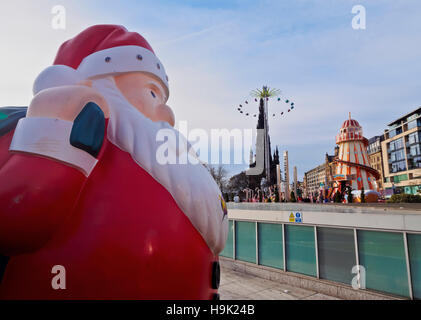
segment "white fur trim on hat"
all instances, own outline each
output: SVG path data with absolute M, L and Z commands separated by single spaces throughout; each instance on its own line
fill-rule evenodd
M 138 46 L 129 45 L 127 46 L 120 46 L 102 50 L 94 53 L 84 58 L 78 68 L 78 71 L 86 78 L 90 78 L 101 75 L 114 74 L 129 72 L 136 72 L 136 71 L 149 73 L 159 78 L 163 84 L 165 89 L 167 98 L 169 93 L 168 84 L 168 79 L 163 65 L 153 52 L 145 48 Z
M 109 75 L 130 72 L 145 72 L 154 75 L 162 82 L 166 95 L 167 100 L 169 95 L 168 79 L 163 65 L 153 52 L 145 48 L 138 46 L 129 45 L 127 46 L 120 46 L 102 50 L 94 53 L 84 58 L 80 64 L 77 70 L 64 65 L 54 65 L 49 67 L 42 71 L 35 81 L 33 87 L 33 91 L 34 95 L 40 91 L 49 88 L 67 85 L 76 84 L 86 79 L 104 75 Z
M 35 95 L 39 92 L 45 89 L 59 86 L 76 84 L 84 80 L 83 76 L 76 70 L 70 67 L 63 65 L 54 65 L 50 66 L 41 72 L 36 79 L 33 85 L 33 94 Z

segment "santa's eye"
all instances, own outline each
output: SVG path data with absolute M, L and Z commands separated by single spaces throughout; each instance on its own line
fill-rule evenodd
M 151 92 L 151 96 L 152 94 L 153 98 L 156 98 L 156 96 L 154 92 L 152 90 Z

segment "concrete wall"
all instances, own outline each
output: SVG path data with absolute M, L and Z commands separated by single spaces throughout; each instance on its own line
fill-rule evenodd
M 354 239 L 357 244 L 357 230 L 369 230 L 399 232 L 406 238 L 405 232 L 421 234 L 421 205 L 417 204 L 377 205 L 367 205 L 363 204 L 352 205 L 315 204 L 299 203 L 228 203 L 228 218 L 235 221 L 266 222 L 273 222 L 283 224 L 308 225 L 318 227 L 329 227 L 354 229 Z M 291 285 L 346 299 L 402 299 L 402 297 L 396 297 L 388 293 L 384 293 L 371 290 L 355 290 L 349 285 L 319 278 L 318 250 L 316 245 L 317 278 L 287 271 L 285 253 L 285 237 L 284 246 L 283 270 L 275 268 L 262 266 L 257 259 L 256 264 L 229 258 L 221 257 L 221 266 L 250 274 L 267 279 L 279 281 Z M 409 285 L 410 291 L 409 296 L 413 299 L 408 254 L 408 248 L 405 241 L 405 251 Z M 290 222 L 291 213 L 295 214 L 300 211 L 302 218 L 302 223 Z M 256 230 L 256 258 L 258 255 L 258 238 Z M 356 243 L 356 254 L 358 258 L 358 247 Z
M 228 219 L 270 222 L 276 222 L 289 223 L 289 217 L 291 213 L 301 212 L 303 221 L 300 225 L 310 225 L 329 226 L 353 228 L 368 229 L 390 230 L 414 232 L 421 232 L 421 204 L 413 208 L 409 208 L 393 206 L 374 207 L 360 206 L 328 205 L 326 204 L 288 203 L 228 203 Z

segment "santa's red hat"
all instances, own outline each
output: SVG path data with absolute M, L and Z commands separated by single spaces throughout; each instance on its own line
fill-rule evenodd
M 144 72 L 154 76 L 161 82 L 166 92 L 167 99 L 169 94 L 168 83 L 168 78 L 162 64 L 147 41 L 139 34 L 135 32 L 130 32 L 122 26 L 118 25 L 96 25 L 86 29 L 75 37 L 63 43 L 59 49 L 53 65 L 44 70 L 36 79 L 33 88 L 34 94 L 47 88 L 70 84 L 74 84 L 83 80 L 105 75 L 113 75 L 128 72 Z

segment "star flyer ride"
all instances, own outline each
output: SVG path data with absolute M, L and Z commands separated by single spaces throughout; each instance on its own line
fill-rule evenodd
M 258 129 L 263 129 L 264 131 L 263 143 L 264 161 L 265 173 L 266 181 L 270 181 L 270 152 L 271 154 L 269 139 L 269 115 L 271 114 L 273 118 L 277 118 L 285 116 L 289 112 L 293 111 L 296 104 L 289 99 L 281 96 L 281 90 L 275 88 L 271 88 L 267 86 L 263 86 L 262 89 L 256 89 L 251 91 L 250 96 L 254 98 L 254 101 L 259 103 L 258 112 L 257 114 L 255 108 L 251 107 L 247 98 L 243 103 L 238 105 L 237 110 L 240 114 L 246 117 L 257 117 L 259 113 L 258 125 Z M 269 113 L 269 99 L 274 99 L 278 104 L 275 108 L 280 109 Z M 286 106 L 282 104 L 282 102 L 285 102 Z

